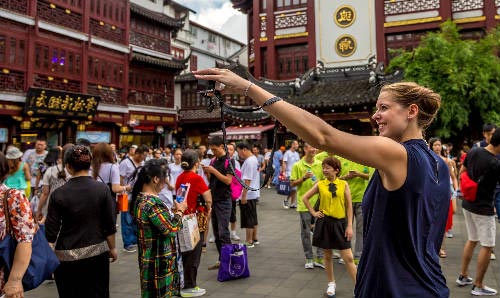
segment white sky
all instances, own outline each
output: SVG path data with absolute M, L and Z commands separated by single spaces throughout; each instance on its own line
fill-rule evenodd
M 228 0 L 175 0 L 179 3 L 196 11 L 196 14 L 191 13 L 191 20 L 209 28 L 220 32 L 226 35 L 247 44 L 247 25 L 246 16 L 233 8 L 231 2 Z

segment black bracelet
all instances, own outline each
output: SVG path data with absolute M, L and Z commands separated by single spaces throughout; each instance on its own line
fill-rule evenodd
M 260 107 L 261 108 L 265 108 L 263 107 L 269 106 L 275 103 L 276 102 L 277 102 L 282 100 L 282 98 L 276 96 L 274 97 L 273 97 L 265 101 Z

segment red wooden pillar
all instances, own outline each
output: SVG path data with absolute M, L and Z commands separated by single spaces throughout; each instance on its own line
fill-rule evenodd
M 278 79 L 278 73 L 277 69 L 278 57 L 274 37 L 276 36 L 275 27 L 275 13 L 274 15 L 276 1 L 271 0 L 267 2 L 267 8 L 266 13 L 267 17 L 266 21 L 267 21 L 267 34 L 268 39 L 267 44 L 267 57 L 263 58 L 268 60 L 266 61 L 268 70 L 267 74 L 268 78 L 273 79 Z
M 35 45 L 35 41 L 37 34 L 38 30 L 38 26 L 37 7 L 37 1 L 29 1 L 28 14 L 29 16 L 34 17 L 35 22 L 35 26 L 29 26 L 27 32 L 27 57 L 32 57 L 27 59 L 26 60 L 26 65 L 25 84 L 24 88 L 26 92 L 32 84 L 34 80 Z
M 81 48 L 82 50 L 82 59 L 81 64 L 82 62 L 81 69 L 82 69 L 81 76 L 81 93 L 87 93 L 88 87 L 88 52 L 91 45 L 91 39 L 90 41 L 91 36 L 90 31 L 90 1 L 83 1 L 82 13 L 83 25 L 83 33 L 88 34 L 89 38 L 88 42 L 82 42 Z
M 316 39 L 315 35 L 316 35 L 315 21 L 316 17 L 315 16 L 315 12 L 314 1 L 307 1 L 307 11 L 306 9 L 307 16 L 307 23 L 306 30 L 309 34 L 308 35 L 308 68 L 315 68 L 317 59 L 316 56 Z
M 254 33 L 249 38 L 254 38 L 254 59 L 253 63 L 254 67 L 254 76 L 259 79 L 262 75 L 262 59 L 266 59 L 262 55 L 262 50 L 263 42 L 260 41 L 260 18 L 259 14 L 260 10 L 260 1 L 253 1 L 253 5 L 252 10 L 249 11 L 248 20 L 249 18 L 249 27 L 248 31 Z
M 484 14 L 486 17 L 486 30 L 488 31 L 492 29 L 497 26 L 497 22 L 495 19 L 497 9 L 495 3 L 495 1 L 491 0 L 487 1 L 484 1 L 484 5 L 483 10 Z
M 443 21 L 445 21 L 449 19 L 452 19 L 452 8 L 451 1 L 447 0 L 440 0 L 440 6 L 439 13 Z
M 385 18 L 384 1 L 379 0 L 375 0 L 375 13 L 376 25 L 377 55 L 377 61 L 387 64 L 386 45 L 385 30 L 384 28 Z
M 132 54 L 132 49 L 129 45 L 130 31 L 130 18 L 131 20 L 130 11 L 130 1 L 126 1 L 125 8 L 125 38 L 126 45 L 128 46 L 130 51 L 129 54 L 124 54 L 123 60 L 124 66 L 123 70 L 124 88 L 122 95 L 121 101 L 124 106 L 128 105 L 129 83 L 129 73 L 130 65 Z M 123 119 L 123 124 L 126 125 L 127 119 Z

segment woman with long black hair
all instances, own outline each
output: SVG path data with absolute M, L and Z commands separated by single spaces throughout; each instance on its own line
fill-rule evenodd
M 176 235 L 182 224 L 182 217 L 187 208 L 186 199 L 181 203 L 174 201 L 174 209 L 168 208 L 160 199 L 158 195 L 165 185 L 166 181 L 166 169 L 159 160 L 153 159 L 146 162 L 144 166 L 137 170 L 136 181 L 133 188 L 130 212 L 134 218 L 137 225 L 137 230 L 141 292 L 143 298 L 150 297 L 170 297 L 179 295 L 180 285 L 180 277 L 177 264 L 177 256 Z

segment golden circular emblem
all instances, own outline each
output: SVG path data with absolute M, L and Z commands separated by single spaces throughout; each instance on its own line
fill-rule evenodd
M 348 5 L 342 5 L 335 11 L 334 18 L 335 23 L 340 27 L 344 28 L 347 27 L 351 26 L 354 22 L 356 18 L 356 14 L 355 10 L 352 6 Z
M 355 38 L 351 35 L 347 34 L 345 34 L 337 38 L 337 39 L 335 43 L 335 49 L 338 55 L 342 57 L 348 57 L 352 55 L 356 51 L 357 45 Z

